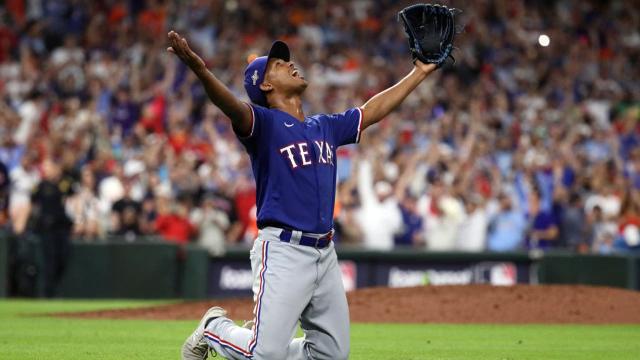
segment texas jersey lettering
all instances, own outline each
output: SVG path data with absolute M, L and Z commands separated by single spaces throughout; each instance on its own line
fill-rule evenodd
M 320 114 L 306 117 L 304 121 L 300 121 L 285 112 L 252 104 L 253 126 L 249 137 L 239 137 L 250 156 L 257 188 L 258 225 L 275 224 L 312 233 L 327 233 L 333 228 L 333 214 L 336 186 L 336 161 L 335 157 L 337 146 L 359 142 L 362 114 L 360 108 L 354 108 L 338 114 Z
M 280 153 L 286 153 L 291 163 L 292 168 L 297 168 L 300 162 L 296 162 L 296 158 L 294 154 L 297 148 L 298 157 L 301 161 L 301 166 L 307 166 L 313 164 L 313 162 L 309 158 L 308 144 L 305 142 L 291 145 L 280 149 Z M 324 141 L 314 141 L 318 155 L 317 164 L 328 164 L 334 167 L 333 158 L 333 151 L 334 145 Z

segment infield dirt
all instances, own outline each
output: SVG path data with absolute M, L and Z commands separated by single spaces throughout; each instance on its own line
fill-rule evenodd
M 531 286 L 495 287 L 484 285 L 465 286 L 432 286 L 405 288 L 375 288 L 361 289 L 348 293 L 351 322 L 448 323 L 503 323 L 520 324 L 524 323 L 621 324 L 640 324 L 640 292 L 603 287 L 575 286 Z M 58 316 L 88 318 L 176 320 L 198 319 L 210 306 L 217 305 L 226 309 L 233 320 L 246 320 L 252 318 L 253 303 L 251 299 L 225 299 L 181 303 L 143 308 L 59 314 L 52 314 Z

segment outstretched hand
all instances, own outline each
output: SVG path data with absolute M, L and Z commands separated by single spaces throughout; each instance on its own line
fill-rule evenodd
M 185 38 L 180 36 L 178 33 L 172 30 L 168 34 L 169 43 L 170 45 L 167 49 L 167 51 L 176 55 L 177 55 L 179 59 L 193 70 L 206 67 L 204 60 L 197 55 L 193 50 L 191 50 Z

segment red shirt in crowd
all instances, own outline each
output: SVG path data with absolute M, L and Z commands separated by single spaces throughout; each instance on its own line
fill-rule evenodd
M 164 96 L 160 95 L 156 95 L 144 108 L 143 114 L 140 119 L 140 123 L 147 131 L 152 132 L 158 134 L 164 134 L 164 127 L 163 118 L 166 111 L 166 100 Z
M 623 215 L 619 221 L 619 233 L 621 234 L 623 233 L 626 226 L 630 225 L 634 225 L 640 228 L 640 215 L 632 214 L 625 214 L 627 215 Z
M 192 224 L 187 219 L 176 214 L 164 214 L 157 217 L 155 224 L 156 231 L 164 238 L 169 241 L 180 243 L 188 243 L 190 238 L 196 231 Z
M 255 188 L 251 187 L 238 190 L 235 196 L 235 202 L 238 218 L 243 225 L 245 229 L 251 225 L 251 210 L 256 204 L 256 192 Z

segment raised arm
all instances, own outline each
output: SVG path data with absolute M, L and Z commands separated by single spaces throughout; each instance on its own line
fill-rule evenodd
M 378 122 L 382 119 L 398 106 L 399 106 L 406 97 L 432 72 L 436 69 L 436 65 L 432 64 L 425 64 L 416 59 L 415 65 L 411 72 L 396 84 L 374 96 L 364 104 L 361 108 L 363 112 L 362 130 Z
M 367 208 L 379 205 L 379 202 L 375 193 L 374 189 L 373 168 L 371 163 L 368 158 L 364 158 L 357 164 L 358 168 L 357 183 L 358 194 L 359 194 L 362 207 Z
M 207 69 L 205 63 L 188 45 L 187 40 L 174 31 L 169 31 L 168 36 L 170 45 L 166 50 L 178 56 L 183 63 L 185 63 L 198 78 L 202 84 L 210 100 L 230 118 L 234 129 L 239 136 L 249 135 L 252 127 L 252 118 L 251 111 L 248 105 L 237 99 L 231 91 Z

